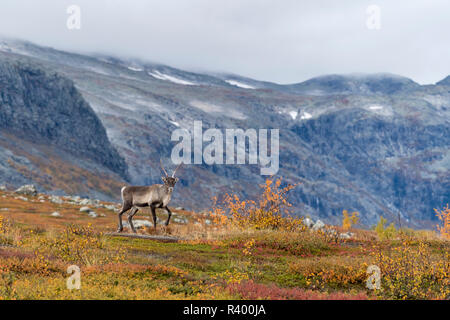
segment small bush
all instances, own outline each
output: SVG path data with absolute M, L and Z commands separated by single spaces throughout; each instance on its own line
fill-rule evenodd
M 293 231 L 304 228 L 301 218 L 295 218 L 290 216 L 288 209 L 291 205 L 287 200 L 287 193 L 296 186 L 291 184 L 281 189 L 282 178 L 276 180 L 272 179 L 267 179 L 264 185 L 261 185 L 262 193 L 256 201 L 252 200 L 243 201 L 235 194 L 231 195 L 227 194 L 219 205 L 215 197 L 214 204 L 210 212 L 216 225 L 232 225 L 244 230 L 251 228 L 260 230 L 265 229 Z
M 347 210 L 343 210 L 343 217 L 342 226 L 343 230 L 347 231 L 348 230 L 353 226 L 357 224 L 359 220 L 359 213 L 357 212 L 352 212 L 350 216 Z
M 70 225 L 61 233 L 56 234 L 54 237 L 45 237 L 40 240 L 40 245 L 38 251 L 41 255 L 50 254 L 58 258 L 71 263 L 76 263 L 86 265 L 99 264 L 103 264 L 111 262 L 120 262 L 123 258 L 120 250 L 110 253 L 104 246 L 101 233 L 95 233 L 91 225 L 83 226 Z
M 330 259 L 326 257 L 311 261 L 302 261 L 294 262 L 289 265 L 290 270 L 299 275 L 304 277 L 307 285 L 311 288 L 318 289 L 339 288 L 355 286 L 361 287 L 361 289 L 365 289 L 365 282 L 367 278 L 366 269 L 367 271 L 368 264 L 360 260 L 353 257 L 342 257 L 339 259 Z
M 394 223 L 392 223 L 387 227 L 385 227 L 387 221 L 384 217 L 380 216 L 380 219 L 376 227 L 375 226 L 375 231 L 380 239 L 383 240 L 388 240 L 393 239 L 396 237 L 397 233 Z
M 396 299 L 445 299 L 450 297 L 450 249 L 441 247 L 440 254 L 436 255 L 430 254 L 429 245 L 421 240 L 418 244 L 409 241 L 403 241 L 400 246 L 395 247 L 389 252 L 380 250 L 374 254 L 376 258 L 375 264 L 381 269 L 381 293 L 384 297 Z
M 441 234 L 444 239 L 446 239 L 450 240 L 450 211 L 449 204 L 447 204 L 447 206 L 442 210 L 440 210 L 434 209 L 436 213 L 437 217 L 438 217 L 442 224 L 442 226 L 437 225 L 437 228 Z

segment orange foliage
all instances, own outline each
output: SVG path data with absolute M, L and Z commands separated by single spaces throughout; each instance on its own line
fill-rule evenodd
M 442 210 L 440 210 L 434 209 L 439 220 L 442 221 L 442 226 L 437 225 L 437 227 L 441 234 L 445 239 L 450 239 L 450 211 L 449 204 L 447 204 L 447 206 Z
M 343 215 L 342 226 L 345 231 L 350 229 L 353 225 L 357 224 L 359 220 L 359 213 L 357 212 L 352 212 L 350 217 L 348 210 L 343 210 Z
M 294 218 L 289 215 L 288 208 L 292 206 L 287 200 L 287 193 L 297 186 L 288 184 L 285 188 L 281 188 L 282 179 L 272 179 L 268 178 L 263 186 L 261 184 L 262 193 L 257 200 L 251 200 L 243 201 L 235 194 L 227 194 L 219 205 L 216 197 L 210 213 L 215 223 L 222 226 L 231 224 L 238 227 L 243 230 L 248 228 L 261 229 L 272 229 L 293 230 L 303 227 L 302 219 L 298 218 Z

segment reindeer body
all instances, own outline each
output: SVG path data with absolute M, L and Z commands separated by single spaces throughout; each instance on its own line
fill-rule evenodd
M 169 203 L 171 199 L 173 190 L 170 189 L 164 185 L 158 184 L 150 186 L 131 186 L 122 188 L 122 198 L 123 202 L 127 202 L 133 206 L 140 207 L 147 207 L 153 205 L 157 208 L 161 208 L 166 207 Z
M 166 210 L 168 214 L 168 217 L 165 225 L 168 225 L 172 214 L 168 206 L 172 196 L 173 190 L 178 178 L 175 178 L 175 173 L 180 165 L 179 165 L 171 177 L 160 164 L 166 176 L 161 178 L 165 184 L 157 184 L 150 186 L 129 186 L 123 187 L 121 191 L 122 199 L 122 208 L 118 214 L 119 224 L 117 232 L 123 232 L 122 218 L 122 214 L 131 209 L 131 210 L 128 214 L 128 222 L 133 232 L 137 233 L 132 223 L 132 219 L 139 209 L 143 207 L 150 207 L 151 209 L 153 220 L 155 230 L 156 228 L 156 208 L 162 208 Z

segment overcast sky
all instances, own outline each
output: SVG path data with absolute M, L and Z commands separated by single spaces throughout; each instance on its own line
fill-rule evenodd
M 422 84 L 435 83 L 450 74 L 450 1 L 446 0 L 352 0 L 319 0 L 311 1 L 289 0 L 145 0 L 0 0 L 0 34 L 24 39 L 40 44 L 71 51 L 109 53 L 114 55 L 135 57 L 186 69 L 230 72 L 258 79 L 282 83 L 299 82 L 315 76 L 333 73 L 376 72 L 388 72 L 407 76 Z M 81 10 L 81 30 L 70 30 L 65 26 L 69 15 L 66 11 L 68 5 L 77 4 Z M 369 15 L 366 10 L 369 5 L 377 5 L 380 9 L 380 29 L 369 29 L 366 24 Z

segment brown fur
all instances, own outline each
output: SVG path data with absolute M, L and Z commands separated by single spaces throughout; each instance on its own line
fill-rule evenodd
M 131 210 L 128 214 L 128 221 L 131 228 L 134 233 L 137 233 L 132 223 L 132 219 L 139 209 L 143 207 L 150 207 L 151 209 L 154 227 L 156 230 L 156 208 L 164 208 L 168 214 L 168 218 L 165 224 L 167 226 L 169 223 L 172 213 L 167 206 L 171 199 L 173 190 L 178 178 L 170 177 L 166 175 L 166 177 L 162 177 L 164 184 L 157 184 L 150 186 L 128 186 L 122 188 L 122 208 L 118 214 L 119 224 L 117 232 L 123 231 L 122 218 L 122 214 L 131 209 Z

